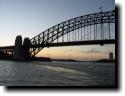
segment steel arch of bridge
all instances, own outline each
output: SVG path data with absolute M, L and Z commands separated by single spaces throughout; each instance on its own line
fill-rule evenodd
M 111 39 L 110 32 L 110 24 L 113 23 L 115 24 L 115 10 L 111 10 L 113 11 L 102 12 L 86 15 L 78 17 L 65 21 L 50 28 L 45 31 L 34 37 L 29 41 L 31 41 L 31 45 L 30 52 L 31 56 L 34 56 L 45 47 L 47 47 L 46 44 L 52 44 L 56 39 L 58 44 L 58 39 L 59 37 L 63 37 L 64 35 L 74 31 L 75 30 L 79 30 L 80 28 L 84 28 L 89 26 L 91 29 L 91 26 L 93 26 L 94 34 L 93 33 L 94 37 L 93 35 L 94 38 L 90 40 L 87 41 L 92 41 L 97 40 L 97 41 L 102 40 L 104 41 L 105 37 L 104 39 L 103 24 L 108 24 L 109 30 L 109 35 L 107 40 L 115 40 L 115 38 L 113 39 Z M 96 38 L 96 35 L 99 35 L 96 33 L 97 25 L 100 24 L 101 28 L 101 38 L 99 39 Z M 81 41 L 83 41 L 88 42 L 85 40 L 85 39 Z

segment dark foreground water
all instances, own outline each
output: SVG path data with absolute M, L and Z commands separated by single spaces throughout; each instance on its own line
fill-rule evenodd
M 34 62 L 22 62 L 4 61 L 0 61 L 0 85 L 3 86 L 8 86 L 6 85 L 13 86 L 114 86 L 115 84 L 115 64 L 113 63 L 103 63 L 85 62 L 38 62 L 40 61 Z

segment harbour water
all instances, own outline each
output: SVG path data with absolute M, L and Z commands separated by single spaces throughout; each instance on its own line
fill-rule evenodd
M 115 64 L 113 63 L 104 63 L 86 62 L 61 62 L 57 61 L 49 62 L 42 62 L 38 61 L 32 62 L 23 62 L 5 61 L 0 61 L 0 86 L 115 86 Z

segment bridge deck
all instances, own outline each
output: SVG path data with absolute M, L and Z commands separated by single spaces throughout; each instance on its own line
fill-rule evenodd
M 42 44 L 32 45 L 31 48 L 35 48 L 44 47 L 52 47 L 65 46 L 69 46 L 82 45 L 94 45 L 98 44 L 96 45 L 100 44 L 98 45 L 111 44 L 115 44 L 115 40 L 113 39 L 109 40 L 97 40 L 85 41 L 81 41 L 67 42 L 54 43 Z
M 98 44 L 96 45 L 100 44 L 98 45 L 110 44 L 114 44 L 115 43 L 115 39 L 110 39 L 112 40 L 98 40 L 84 41 L 80 41 L 68 42 L 64 42 L 54 43 L 50 43 L 42 44 L 32 45 L 31 48 L 45 47 L 54 47 L 65 46 L 69 46 L 82 45 L 94 45 Z M 0 49 L 14 49 L 14 46 L 3 46 L 5 47 L 0 47 Z
M 2 46 L 4 47 L 0 47 L 0 49 L 14 49 L 14 46 Z

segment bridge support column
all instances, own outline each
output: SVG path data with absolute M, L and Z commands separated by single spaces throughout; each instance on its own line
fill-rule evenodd
M 25 38 L 23 42 L 23 56 L 24 60 L 29 60 L 30 58 L 30 39 L 29 38 Z
M 23 42 L 22 40 L 22 36 L 18 35 L 16 38 L 15 43 L 14 53 L 13 56 L 14 60 L 20 61 L 25 60 L 29 60 L 30 58 L 30 39 L 29 38 L 25 38 Z M 23 43 L 23 44 L 22 45 L 22 43 Z
M 22 36 L 18 35 L 15 40 L 15 45 L 13 58 L 15 59 L 13 60 L 23 60 L 23 56 L 22 55 L 23 51 L 22 44 Z

